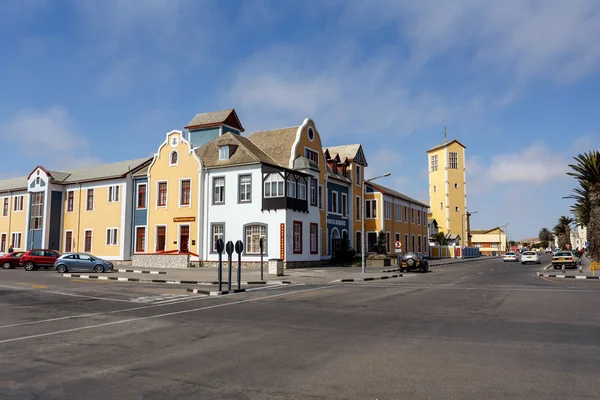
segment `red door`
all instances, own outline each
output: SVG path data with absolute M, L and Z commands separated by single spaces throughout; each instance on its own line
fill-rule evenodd
M 189 225 L 184 225 L 180 226 L 180 241 L 179 239 L 180 246 L 179 251 L 183 253 L 187 253 L 189 250 Z

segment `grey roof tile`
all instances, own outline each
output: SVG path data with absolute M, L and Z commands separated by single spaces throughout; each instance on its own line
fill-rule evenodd
M 277 164 L 288 169 L 290 164 L 291 149 L 296 138 L 297 131 L 299 126 L 291 127 L 252 133 L 248 137 L 248 139 L 264 152 L 272 157 Z

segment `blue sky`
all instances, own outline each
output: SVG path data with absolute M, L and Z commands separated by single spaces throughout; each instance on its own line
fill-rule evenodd
M 181 129 L 197 113 L 235 107 L 247 132 L 296 125 L 308 116 L 314 119 L 326 145 L 362 142 L 372 175 L 390 171 L 392 176 L 380 182 L 419 199 L 427 199 L 427 149 L 443 140 L 443 129 L 467 146 L 469 210 L 478 212 L 471 221 L 474 229 L 484 229 L 510 222 L 509 235 L 515 239 L 536 236 L 541 227 L 552 227 L 559 216 L 568 213 L 569 201 L 561 199 L 576 183 L 564 174 L 573 155 L 600 146 L 600 3 L 596 0 L 508 0 L 501 2 L 466 0 L 438 1 L 382 0 L 370 1 L 336 0 L 277 1 L 193 0 L 98 1 L 0 0 L 0 89 L 0 136 L 4 151 L 0 178 L 27 174 L 38 164 L 57 169 L 142 157 L 152 154 L 170 129 Z

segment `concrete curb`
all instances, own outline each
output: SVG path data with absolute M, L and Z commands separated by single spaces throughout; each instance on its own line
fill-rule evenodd
M 400 274 L 395 274 L 397 275 L 382 276 L 378 277 L 356 278 L 340 279 L 332 281 L 330 282 L 333 283 L 342 283 L 357 282 L 361 282 L 379 280 L 386 280 L 388 279 L 401 277 L 404 275 Z
M 461 263 L 472 262 L 482 260 L 493 259 L 493 257 L 486 258 L 478 257 L 474 257 L 476 258 L 471 258 L 458 261 L 452 261 L 434 264 L 430 263 L 430 267 L 433 267 L 443 265 L 459 264 Z M 430 260 L 428 261 L 432 261 L 434 260 Z
M 89 275 L 81 274 L 63 273 L 62 277 L 72 278 L 106 280 L 125 282 L 151 283 L 172 284 L 201 285 L 218 285 L 218 281 L 201 281 L 179 280 L 149 279 L 130 278 L 122 277 L 115 277 L 100 275 Z M 292 281 L 242 281 L 241 284 L 246 285 L 259 285 L 257 284 L 273 285 L 292 284 Z
M 217 296 L 226 295 L 230 294 L 230 295 L 239 293 L 246 292 L 246 289 L 234 289 L 231 291 L 227 290 L 217 291 L 209 291 L 200 289 L 196 289 L 188 288 L 187 291 L 188 292 L 196 294 L 202 294 L 210 296 Z
M 161 275 L 167 275 L 167 272 L 165 271 L 149 271 L 141 270 L 123 269 L 117 269 L 112 271 L 115 271 L 113 272 L 130 273 L 150 274 Z
M 542 277 L 553 278 L 561 278 L 582 279 L 592 279 L 599 280 L 600 276 L 596 276 L 578 275 L 573 275 L 553 274 L 547 274 L 538 272 L 537 275 Z

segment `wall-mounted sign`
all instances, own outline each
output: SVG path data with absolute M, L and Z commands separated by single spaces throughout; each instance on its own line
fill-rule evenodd
M 285 256 L 285 225 L 286 224 L 282 223 L 280 225 L 280 259 L 284 260 Z
M 173 217 L 173 222 L 194 222 L 195 220 L 195 216 L 192 216 L 188 217 Z
M 327 224 L 330 225 L 342 226 L 346 226 L 347 224 L 347 220 L 343 220 L 329 219 L 328 217 L 327 222 Z

